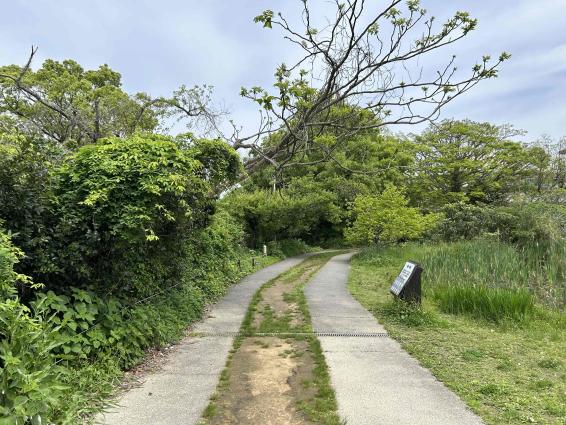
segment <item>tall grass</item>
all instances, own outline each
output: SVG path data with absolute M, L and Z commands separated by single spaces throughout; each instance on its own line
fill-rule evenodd
M 516 290 L 512 290 L 504 288 L 492 288 L 484 286 L 473 286 L 458 284 L 437 287 L 434 292 L 434 298 L 442 311 L 454 314 L 464 314 L 491 321 L 498 322 L 505 320 L 520 322 L 530 319 L 534 312 L 534 303 L 533 296 L 527 291 L 523 289 Z
M 424 294 L 432 297 L 445 312 L 460 314 L 468 314 L 490 320 L 498 321 L 507 318 L 514 320 L 522 320 L 532 314 L 535 300 L 549 307 L 564 310 L 566 303 L 566 240 L 554 241 L 543 244 L 532 243 L 519 247 L 492 239 L 478 239 L 478 240 L 433 244 L 407 244 L 402 246 L 378 247 L 367 250 L 361 254 L 363 261 L 378 266 L 402 262 L 411 259 L 420 263 L 424 267 L 423 282 Z
M 548 306 L 562 309 L 566 304 L 566 242 L 554 242 L 545 246 L 534 243 L 523 247 L 519 247 L 493 240 L 476 240 L 445 244 L 433 245 L 425 248 L 419 257 L 425 266 L 425 278 L 429 287 L 435 287 L 455 284 L 468 286 L 503 289 L 514 291 L 527 290 L 542 303 Z

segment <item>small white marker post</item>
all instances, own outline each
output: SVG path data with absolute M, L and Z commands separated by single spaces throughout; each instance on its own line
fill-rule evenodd
M 267 247 L 264 243 L 263 248 L 263 256 L 267 256 Z

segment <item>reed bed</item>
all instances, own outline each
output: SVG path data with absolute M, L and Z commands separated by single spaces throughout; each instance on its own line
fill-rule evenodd
M 562 240 L 545 243 L 534 243 L 518 246 L 491 239 L 477 239 L 479 240 L 432 244 L 417 244 L 413 243 L 397 246 L 371 248 L 360 255 L 379 266 L 392 261 L 400 262 L 411 259 L 421 264 L 424 268 L 423 283 L 425 295 L 432 297 L 443 311 L 456 314 L 466 314 L 494 321 L 509 319 L 516 321 L 528 319 L 534 312 L 536 303 L 558 310 L 564 311 L 566 304 L 566 241 Z

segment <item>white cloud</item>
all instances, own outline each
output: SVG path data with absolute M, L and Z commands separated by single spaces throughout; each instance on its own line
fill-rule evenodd
M 274 67 L 294 55 L 292 47 L 281 40 L 276 30 L 267 31 L 252 23 L 252 17 L 267 8 L 283 8 L 297 19 L 299 2 L 270 0 L 160 0 L 94 0 L 87 2 L 71 0 L 13 0 L 3 5 L 0 20 L 0 64 L 24 62 L 31 44 L 39 45 L 39 61 L 50 56 L 57 59 L 73 58 L 90 69 L 106 62 L 122 73 L 126 88 L 133 91 L 142 90 L 155 94 L 165 94 L 181 84 L 209 83 L 216 86 L 218 97 L 234 108 L 235 118 L 251 129 L 255 122 L 255 106 L 241 100 L 238 95 L 240 85 L 270 85 Z M 450 16 L 455 10 L 468 10 L 479 19 L 479 29 L 455 47 L 431 59 L 435 62 L 457 52 L 462 69 L 468 69 L 482 54 L 490 52 L 497 56 L 503 50 L 511 51 L 513 58 L 503 67 L 499 79 L 485 82 L 446 109 L 444 116 L 512 123 L 531 132 L 532 137 L 547 131 L 556 136 L 566 133 L 566 112 L 562 98 L 566 88 L 566 0 L 452 0 L 422 0 L 422 5 L 440 18 Z M 326 0 L 317 0 L 316 12 L 327 13 L 330 9 Z M 432 64 L 423 59 L 422 65 Z

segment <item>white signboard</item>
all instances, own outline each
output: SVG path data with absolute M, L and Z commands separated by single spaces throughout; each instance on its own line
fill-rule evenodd
M 406 262 L 405 265 L 399 275 L 395 280 L 392 285 L 390 291 L 397 296 L 398 296 L 407 282 L 411 276 L 417 264 L 410 262 Z

